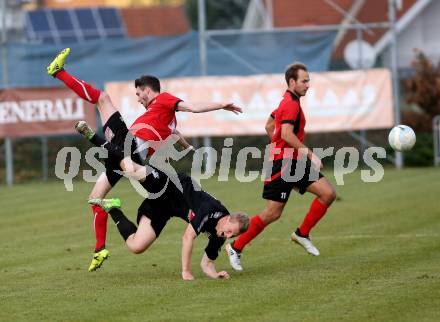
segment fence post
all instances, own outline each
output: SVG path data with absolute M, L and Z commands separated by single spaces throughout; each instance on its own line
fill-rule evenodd
M 12 139 L 10 138 L 5 138 L 5 153 L 6 173 L 6 182 L 8 186 L 12 186 L 13 184 L 14 179 L 13 158 L 12 143 Z
M 440 115 L 437 115 L 433 120 L 433 126 L 434 146 L 434 166 L 436 166 L 440 165 Z
M 48 179 L 48 139 L 46 136 L 42 136 L 44 137 L 41 137 L 42 165 L 42 179 L 43 181 L 47 181 Z

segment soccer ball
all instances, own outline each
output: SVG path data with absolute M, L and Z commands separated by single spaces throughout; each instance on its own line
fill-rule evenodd
M 415 133 L 411 127 L 404 125 L 398 125 L 391 129 L 388 138 L 389 144 L 394 150 L 399 151 L 406 151 L 411 149 L 415 145 L 416 141 L 416 137 Z

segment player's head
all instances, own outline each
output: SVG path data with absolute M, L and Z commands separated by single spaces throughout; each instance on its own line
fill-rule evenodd
M 157 77 L 149 75 L 143 75 L 135 80 L 136 95 L 138 96 L 138 102 L 142 104 L 142 105 L 146 107 L 160 92 L 161 88 L 159 79 Z
M 310 80 L 308 71 L 306 66 L 300 62 L 296 62 L 290 65 L 289 65 L 285 73 L 285 79 L 287 83 L 288 89 L 292 91 L 299 96 L 304 96 L 309 88 L 310 86 Z
M 238 213 L 233 213 L 220 219 L 218 224 L 216 228 L 218 237 L 230 238 L 238 235 L 248 230 L 249 222 L 249 217 L 243 212 L 236 212 Z

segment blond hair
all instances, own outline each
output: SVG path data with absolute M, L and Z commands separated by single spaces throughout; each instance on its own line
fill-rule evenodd
M 237 222 L 239 225 L 239 234 L 241 234 L 247 231 L 249 226 L 249 222 L 250 222 L 249 218 L 247 214 L 243 212 L 238 212 L 230 214 L 230 220 L 233 222 Z

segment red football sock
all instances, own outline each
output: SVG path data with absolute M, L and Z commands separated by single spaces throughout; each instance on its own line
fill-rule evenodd
M 312 203 L 308 213 L 306 215 L 303 222 L 299 228 L 301 235 L 305 236 L 309 235 L 310 231 L 316 224 L 325 214 L 328 208 L 328 206 L 320 202 L 318 198 L 316 198 Z
M 94 215 L 94 226 L 96 241 L 95 248 L 95 252 L 96 252 L 104 248 L 105 248 L 107 225 L 108 213 L 106 212 L 100 207 L 96 205 L 92 205 L 91 207 Z
M 100 95 L 100 91 L 89 84 L 85 82 L 74 77 L 64 70 L 62 70 L 57 73 L 55 77 L 60 80 L 68 87 L 73 90 L 76 94 L 85 100 L 91 103 L 96 104 L 98 100 Z
M 259 215 L 255 215 L 257 216 L 252 217 L 247 231 L 239 236 L 234 242 L 233 244 L 233 248 L 241 252 L 246 245 L 258 235 L 263 231 L 266 226 L 266 225 Z

